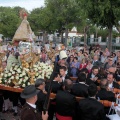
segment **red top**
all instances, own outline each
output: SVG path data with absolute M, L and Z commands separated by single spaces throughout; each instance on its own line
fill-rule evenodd
M 87 64 L 85 62 L 84 64 L 80 64 L 79 70 L 80 69 L 82 69 L 87 67 Z

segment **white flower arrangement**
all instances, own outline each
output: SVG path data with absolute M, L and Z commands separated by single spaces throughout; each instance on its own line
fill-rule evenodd
M 34 81 L 35 83 L 36 79 L 40 78 L 45 79 L 43 78 L 48 79 L 49 79 L 51 74 L 52 74 L 53 68 L 49 65 L 45 63 L 42 63 L 38 62 L 37 64 L 33 65 L 33 70 L 35 73 L 34 75 L 36 76 L 31 76 L 29 75 L 29 71 L 31 71 L 30 69 L 26 68 L 22 68 L 20 65 L 14 64 L 12 66 L 10 69 L 10 70 L 5 69 L 4 73 L 1 73 L 1 77 L 0 82 L 1 83 L 7 86 L 18 87 L 24 87 L 31 84 L 31 77 Z
M 27 85 L 29 81 L 29 78 L 27 73 L 26 70 L 22 69 L 23 68 L 19 65 L 15 64 L 13 64 L 9 71 L 7 70 L 6 69 L 2 76 L 2 81 L 1 79 L 2 83 L 3 84 L 8 85 L 14 87 L 12 86 L 16 86 L 23 87 Z
M 35 77 L 36 79 L 40 78 L 44 79 L 45 78 L 49 79 L 51 74 L 52 74 L 53 69 L 52 68 L 51 66 L 46 63 L 41 62 L 43 63 L 39 62 L 37 64 L 33 66 L 33 68 L 36 73 Z

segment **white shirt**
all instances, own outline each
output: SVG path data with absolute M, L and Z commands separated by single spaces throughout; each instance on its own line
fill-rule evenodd
M 86 84 L 83 82 L 78 82 L 81 84 Z
M 113 83 L 112 83 L 107 86 L 111 89 L 113 88 Z
M 93 74 L 92 73 L 91 78 L 94 78 L 96 76 Z
M 79 82 L 81 84 L 85 84 L 83 85 L 89 86 L 84 82 Z
M 88 98 L 97 99 L 94 97 L 90 97 Z
M 64 75 L 62 78 L 63 82 L 64 82 L 65 78 Z
M 27 105 L 28 104 L 32 107 L 36 109 L 36 105 L 34 104 L 28 103 L 27 101 Z

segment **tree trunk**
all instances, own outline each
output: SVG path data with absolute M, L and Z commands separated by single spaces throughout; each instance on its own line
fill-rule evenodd
M 66 27 L 65 32 L 65 45 L 67 48 L 67 44 L 68 34 L 68 29 Z
M 45 35 L 45 31 L 43 31 L 43 42 L 45 45 L 45 38 L 46 40 Z
M 49 33 L 45 32 L 45 42 L 49 43 L 48 42 L 48 34 Z
M 84 44 L 87 44 L 87 34 L 84 30 Z
M 84 29 L 84 43 L 86 46 L 87 42 L 87 36 L 88 26 L 85 26 Z
M 110 27 L 109 30 L 108 43 L 108 48 L 111 53 L 112 49 L 112 27 Z
M 63 40 L 63 32 L 61 32 L 61 43 L 63 44 L 64 43 Z

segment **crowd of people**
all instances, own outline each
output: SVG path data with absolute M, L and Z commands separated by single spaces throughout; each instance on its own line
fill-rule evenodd
M 12 110 L 16 116 L 18 112 L 17 109 L 18 103 L 20 103 L 22 107 L 21 114 L 21 120 L 37 120 L 41 119 L 46 120 L 52 120 L 55 118 L 58 120 L 106 120 L 110 119 L 105 114 L 113 114 L 109 112 L 110 107 L 104 107 L 98 100 L 107 100 L 112 102 L 116 102 L 116 95 L 113 90 L 115 88 L 120 89 L 120 83 L 119 85 L 120 77 L 120 51 L 114 52 L 110 52 L 107 48 L 103 49 L 99 46 L 93 46 L 87 47 L 89 46 L 77 47 L 70 49 L 63 47 L 61 51 L 56 47 L 52 49 L 56 51 L 55 55 L 55 59 L 51 60 L 47 54 L 47 51 L 45 47 L 41 47 L 40 60 L 41 61 L 49 64 L 53 63 L 57 63 L 56 70 L 54 74 L 54 78 L 52 81 L 52 87 L 51 92 L 57 95 L 56 96 L 55 99 L 51 99 L 49 105 L 48 112 L 43 113 L 43 107 L 46 97 L 47 93 L 49 89 L 50 82 L 41 78 L 36 80 L 35 85 L 30 85 L 25 88 L 21 94 L 13 92 L 0 90 L 0 112 L 4 113 L 8 111 L 8 100 L 12 102 L 13 105 Z M 21 64 L 19 58 L 20 55 L 18 50 L 13 48 L 9 48 L 6 54 L 6 59 L 3 61 L 5 69 L 5 64 L 10 67 L 10 63 L 6 63 L 10 59 L 11 53 L 14 58 L 16 63 Z M 76 97 L 83 97 L 79 102 Z M 72 81 L 73 76 L 76 80 Z M 63 50 L 62 54 L 59 53 Z M 3 102 L 4 104 L 4 110 L 3 107 Z M 99 90 L 97 89 L 99 85 Z

